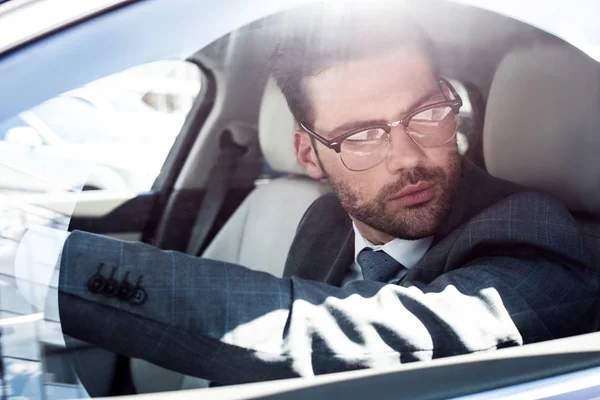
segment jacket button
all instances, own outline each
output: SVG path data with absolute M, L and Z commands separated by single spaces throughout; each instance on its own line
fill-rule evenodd
M 90 277 L 87 283 L 88 290 L 96 294 L 102 292 L 106 283 L 106 279 L 101 275 L 101 271 L 105 263 L 99 263 L 97 271 L 92 277 Z
M 88 281 L 87 287 L 91 292 L 96 294 L 102 292 L 106 283 L 106 280 L 99 274 L 94 274 Z
M 103 290 L 103 294 L 109 297 L 113 297 L 114 296 L 118 293 L 119 289 L 119 283 L 114 279 L 110 279 L 108 280 L 107 280 Z
M 141 305 L 145 303 L 147 299 L 147 295 L 145 290 L 142 288 L 138 286 L 136 286 L 133 290 L 132 296 L 131 297 L 129 301 L 134 305 Z
M 124 276 L 118 287 L 117 296 L 122 300 L 126 301 L 130 299 L 133 293 L 133 285 L 128 282 L 129 272 L 130 271 L 126 271 Z
M 117 296 L 121 299 L 126 301 L 130 299 L 132 297 L 133 293 L 133 287 L 130 283 L 126 282 L 121 282 L 120 286 L 119 284 L 118 292 Z
M 118 292 L 118 288 L 119 284 L 114 278 L 116 272 L 116 268 L 113 268 L 111 273 L 109 277 L 106 281 L 105 285 L 103 289 L 103 294 L 109 297 L 113 297 Z

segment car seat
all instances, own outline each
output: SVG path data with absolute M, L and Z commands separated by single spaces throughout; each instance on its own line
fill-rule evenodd
M 565 43 L 558 42 L 550 44 L 538 44 L 514 49 L 502 61 L 494 77 L 488 100 L 484 128 L 483 142 L 485 163 L 489 172 L 494 176 L 546 191 L 560 198 L 576 218 L 587 238 L 598 265 L 600 258 L 600 74 L 600 64 L 579 50 Z

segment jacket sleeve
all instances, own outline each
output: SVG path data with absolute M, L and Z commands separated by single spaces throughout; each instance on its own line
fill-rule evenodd
M 400 286 L 364 281 L 354 282 L 342 288 L 292 277 L 281 279 L 236 265 L 160 250 L 145 244 L 124 242 L 75 231 L 65 243 L 60 272 L 60 315 L 64 333 L 126 355 L 141 358 L 170 369 L 224 383 L 237 383 L 302 376 L 373 367 L 388 367 L 407 362 L 499 348 L 594 331 L 598 326 L 598 274 L 589 267 L 590 260 L 581 235 L 567 213 L 543 196 L 539 202 L 552 218 L 540 222 L 548 229 L 528 231 L 527 224 L 520 224 L 510 231 L 512 247 L 497 243 L 500 250 L 488 256 L 471 250 L 472 257 L 450 252 L 441 263 L 432 258 L 422 271 L 442 269 L 436 278 L 430 280 L 415 270 Z M 144 289 L 147 297 L 142 304 L 90 291 L 88 283 L 102 262 L 104 275 L 120 281 L 126 279 Z M 458 241 L 467 241 L 476 227 L 467 225 L 448 238 L 456 248 Z M 492 233 L 481 235 L 477 248 L 500 237 Z M 499 213 L 485 213 L 468 224 L 478 225 Z M 460 268 L 448 266 L 450 259 L 460 260 Z

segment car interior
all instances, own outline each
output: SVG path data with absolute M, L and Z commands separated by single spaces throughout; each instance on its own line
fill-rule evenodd
M 280 36 L 300 27 L 312 8 L 305 6 L 275 14 L 236 29 L 196 52 L 188 60 L 202 69 L 202 88 L 150 193 L 130 198 L 81 197 L 72 214 L 69 230 L 79 229 L 153 244 L 158 247 L 229 262 L 280 276 L 297 227 L 311 203 L 330 190 L 326 183 L 309 179 L 296 161 L 291 139 L 297 127 L 283 96 L 268 73 L 268 60 Z M 565 203 L 585 233 L 597 260 L 600 264 L 600 165 L 596 159 L 600 148 L 600 113 L 600 69 L 598 63 L 570 44 L 528 24 L 483 9 L 447 2 L 435 2 L 438 13 L 431 19 L 430 2 L 387 4 L 391 12 L 410 12 L 427 31 L 438 49 L 436 62 L 443 76 L 458 83 L 468 98 L 469 109 L 460 115 L 459 131 L 465 143 L 463 155 L 495 176 L 552 193 Z M 209 382 L 160 367 L 140 359 L 132 359 L 82 344 L 73 367 L 90 396 L 159 392 L 208 387 Z M 505 366 L 486 378 L 489 389 L 499 384 L 512 372 Z M 540 376 L 552 374 L 561 360 L 540 361 Z M 473 375 L 454 380 L 456 388 L 471 383 Z M 596 352 L 594 362 L 600 365 L 600 352 Z

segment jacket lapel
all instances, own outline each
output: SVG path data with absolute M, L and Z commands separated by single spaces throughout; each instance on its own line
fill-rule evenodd
M 354 231 L 350 223 L 350 225 L 347 230 L 346 237 L 340 250 L 332 264 L 322 264 L 325 265 L 331 265 L 331 268 L 327 268 L 327 275 L 324 281 L 331 285 L 340 286 L 344 276 L 353 262 L 354 262 Z M 347 221 L 351 221 L 349 217 Z
M 354 235 L 350 219 L 333 194 L 328 194 L 316 200 L 307 212 L 299 225 L 296 235 L 290 249 L 284 271 L 284 277 L 296 276 L 304 279 L 324 282 L 334 285 L 339 285 L 345 273 L 350 266 L 354 259 Z

